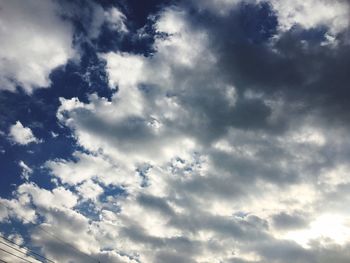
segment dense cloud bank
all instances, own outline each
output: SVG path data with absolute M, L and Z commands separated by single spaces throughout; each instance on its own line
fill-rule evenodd
M 349 1 L 206 0 L 194 1 L 161 3 L 155 1 L 144 19 L 133 21 L 132 5 L 94 3 L 79 10 L 76 3 L 50 1 L 32 11 L 1 1 L 0 13 L 7 8 L 20 15 L 23 11 L 37 41 L 43 35 L 47 42 L 52 37 L 60 39 L 49 50 L 40 49 L 36 58 L 26 47 L 38 47 L 34 42 L 19 49 L 26 54 L 7 58 L 9 53 L 0 51 L 1 67 L 19 63 L 10 70 L 0 72 L 0 89 L 15 91 L 16 84 L 28 93 L 43 87 L 50 89 L 50 71 L 72 59 L 76 64 L 83 63 L 87 45 L 96 62 L 82 77 L 87 86 L 84 96 L 56 96 L 55 120 L 65 135 L 50 131 L 51 139 L 41 139 L 39 125 L 32 125 L 38 132 L 18 120 L 0 135 L 14 147 L 43 147 L 51 140 L 65 136 L 73 141 L 70 156 L 48 157 L 34 168 L 29 161 L 18 161 L 22 180 L 10 197 L 1 198 L 0 217 L 3 234 L 37 248 L 48 257 L 60 262 L 164 262 L 286 263 L 290 262 L 341 263 L 349 261 L 350 214 L 345 205 L 349 200 L 349 142 L 348 69 L 350 64 Z M 10 49 L 12 41 L 20 43 L 22 32 L 13 30 L 6 38 Z M 49 19 L 50 32 L 57 27 L 57 33 L 45 35 L 37 23 Z M 63 53 L 57 63 L 41 63 L 43 58 L 56 54 L 56 49 Z M 33 77 L 25 64 L 28 58 L 33 65 L 43 65 Z M 108 75 L 109 95 L 102 96 L 100 88 Z M 92 71 L 106 71 L 92 83 Z M 0 35 L 9 21 L 0 19 Z M 51 181 L 45 185 L 34 174 L 40 170 L 41 180 Z M 107 36 L 115 39 L 111 42 L 102 42 Z M 74 248 L 62 244 L 62 240 L 69 242 Z M 22 225 L 17 230 L 12 224 Z M 50 15 L 57 8 L 58 14 Z

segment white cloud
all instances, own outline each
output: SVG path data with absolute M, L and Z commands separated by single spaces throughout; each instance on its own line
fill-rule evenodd
M 107 9 L 98 3 L 90 1 L 85 3 L 85 5 L 82 5 L 78 2 L 71 1 L 67 2 L 61 2 L 58 4 L 62 5 L 61 11 L 65 17 L 68 17 L 74 20 L 79 19 L 86 33 L 89 40 L 96 40 L 100 35 L 102 27 L 106 25 L 110 30 L 114 31 L 113 33 L 119 34 L 123 34 L 128 33 L 128 29 L 126 23 L 126 18 L 124 14 L 117 8 L 113 6 Z
M 6 206 L 1 205 L 0 208 L 0 222 L 4 222 L 3 221 L 7 220 L 9 215 L 8 216 L 8 211 L 6 207 Z
M 76 205 L 78 201 L 78 197 L 70 191 L 62 187 L 56 188 L 50 191 L 43 189 L 32 183 L 26 183 L 18 186 L 18 194 L 25 196 L 30 196 L 34 204 L 39 207 L 47 209 L 57 208 L 61 208 L 63 207 L 68 208 L 72 208 Z
M 36 223 L 37 217 L 36 212 L 29 206 L 30 202 L 28 196 L 24 195 L 20 196 L 17 197 L 19 198 L 11 200 L 1 199 L 0 199 L 2 204 L 1 207 L 1 220 L 7 220 L 10 218 L 16 218 L 21 222 L 24 224 L 32 223 Z
M 349 15 L 348 4 L 344 1 L 309 0 L 311 1 L 293 0 L 282 1 L 276 0 L 269 0 L 273 7 L 277 12 L 279 23 L 281 30 L 288 30 L 295 25 L 299 25 L 306 29 L 314 28 L 320 26 L 324 26 L 329 27 L 330 33 L 333 35 L 343 31 L 349 26 Z
M 279 28 L 282 31 L 287 31 L 296 25 L 300 26 L 306 29 L 310 29 L 320 26 L 324 26 L 329 28 L 329 36 L 327 37 L 333 36 L 344 31 L 349 25 L 349 10 L 347 1 L 339 0 L 330 1 L 324 0 L 311 0 L 307 1 L 299 0 L 286 0 L 282 1 L 278 0 L 205 0 L 203 1 L 192 1 L 193 5 L 200 11 L 208 11 L 221 16 L 225 16 L 229 14 L 231 10 L 243 3 L 246 4 L 252 4 L 269 3 L 272 7 L 278 16 Z
M 96 200 L 100 194 L 101 195 L 104 191 L 104 190 L 102 187 L 95 183 L 90 180 L 88 181 L 86 181 L 77 187 L 77 190 L 83 198 L 88 199 Z
M 143 56 L 133 55 L 126 53 L 114 53 L 112 52 L 108 54 L 102 55 L 102 58 L 105 58 L 107 61 L 107 69 L 109 72 L 110 86 L 113 87 L 120 85 L 123 86 L 131 86 L 139 83 L 142 78 L 144 71 L 145 71 L 144 60 Z M 118 70 L 112 70 L 116 68 Z
M 139 183 L 139 178 L 135 175 L 134 177 L 126 166 L 121 163 L 117 164 L 112 163 L 110 159 L 102 155 L 93 155 L 77 152 L 73 153 L 77 161 L 75 162 L 71 161 L 69 162 L 62 160 L 49 161 L 46 166 L 51 169 L 52 173 L 56 176 L 61 179 L 63 183 L 67 183 L 71 185 L 79 184 L 93 179 L 97 180 L 106 186 L 111 185 L 116 185 L 128 187 Z M 88 190 L 84 187 L 80 190 Z M 92 185 L 90 184 L 85 185 L 85 186 Z
M 50 84 L 49 75 L 52 70 L 57 67 L 65 64 L 68 60 L 74 56 L 74 52 L 72 48 L 73 33 L 73 29 L 69 22 L 65 21 L 59 17 L 60 13 L 59 7 L 56 2 L 41 0 L 37 1 L 33 0 L 25 1 L 13 0 L 15 1 L 0 1 L 0 37 L 2 40 L 0 44 L 0 89 L 15 91 L 16 86 L 22 86 L 28 94 L 38 87 L 48 87 Z
M 21 162 L 20 160 L 19 165 L 22 169 L 22 176 L 25 180 L 29 180 L 29 176 L 33 173 L 33 170 L 27 165 L 22 161 Z
M 35 137 L 30 128 L 26 127 L 24 127 L 20 121 L 17 121 L 15 124 L 10 127 L 9 135 L 12 141 L 19 144 L 24 145 L 26 145 L 30 143 L 39 143 L 40 141 Z
M 128 30 L 125 24 L 126 17 L 125 16 L 120 10 L 114 7 L 113 7 L 106 11 L 105 12 L 105 16 L 107 21 L 109 25 L 113 30 L 117 30 L 117 31 L 126 33 Z

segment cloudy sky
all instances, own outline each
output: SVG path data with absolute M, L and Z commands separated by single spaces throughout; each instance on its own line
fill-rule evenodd
M 90 263 L 346 263 L 350 262 L 350 162 L 350 102 L 350 2 L 345 0 L 115 0 L 61 0 L 0 0 L 0 259 L 6 262 L 24 262 L 17 255 L 31 262 Z M 51 260 L 46 261 L 17 247 L 14 242 Z

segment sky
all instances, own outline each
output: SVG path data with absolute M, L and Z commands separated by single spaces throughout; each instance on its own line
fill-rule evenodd
M 0 259 L 5 262 L 126 263 L 350 263 L 350 162 L 349 68 L 350 64 L 350 2 L 346 0 L 113 0 L 0 0 Z M 29 250 L 47 258 L 46 260 L 28 252 Z

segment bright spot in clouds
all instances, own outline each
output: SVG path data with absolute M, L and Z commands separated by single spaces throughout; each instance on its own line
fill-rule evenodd
M 318 217 L 313 221 L 310 224 L 306 229 L 295 231 L 288 232 L 285 236 L 285 238 L 293 240 L 305 247 L 308 248 L 310 242 L 318 239 L 325 240 L 329 239 L 339 245 L 343 245 L 350 240 L 350 217 L 343 216 L 339 214 L 325 214 Z

